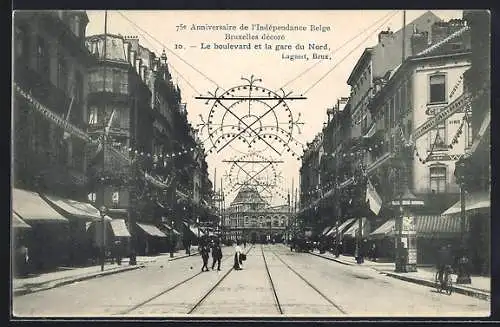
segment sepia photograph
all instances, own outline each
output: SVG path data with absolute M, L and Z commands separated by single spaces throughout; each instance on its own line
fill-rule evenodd
M 10 288 L 11 319 L 56 318 L 244 318 L 447 318 L 485 318 L 491 315 L 490 123 L 491 13 L 487 10 L 355 10 L 12 10 L 12 46 Z

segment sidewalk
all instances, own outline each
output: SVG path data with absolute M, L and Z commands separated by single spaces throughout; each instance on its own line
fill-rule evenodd
M 68 284 L 93 278 L 138 269 L 144 267 L 145 261 L 137 259 L 137 265 L 132 266 L 128 265 L 129 258 L 122 260 L 122 265 L 107 263 L 104 265 L 104 269 L 102 272 L 100 265 L 73 268 L 67 267 L 61 270 L 23 278 L 12 278 L 12 288 L 14 296 L 18 296 L 41 291 L 50 289 Z
M 122 258 L 122 265 L 113 264 L 109 262 L 105 263 L 103 272 L 101 270 L 100 265 L 96 265 L 87 267 L 62 267 L 55 271 L 32 276 L 24 278 L 13 278 L 12 283 L 13 295 L 18 296 L 41 291 L 46 290 L 89 279 L 133 270 L 145 267 L 146 264 L 151 263 L 168 258 L 168 262 L 172 261 L 198 255 L 197 248 L 192 246 L 191 255 L 186 255 L 184 251 L 178 251 L 174 253 L 174 257 L 170 259 L 170 253 L 161 253 L 155 256 L 137 256 L 136 259 L 137 264 L 133 266 L 129 266 L 129 257 Z
M 319 254 L 319 251 L 315 250 L 311 254 L 330 260 L 346 265 L 354 265 L 373 269 L 384 275 L 410 282 L 431 287 L 435 287 L 435 279 L 436 267 L 425 267 L 417 266 L 417 272 L 399 273 L 395 273 L 395 266 L 393 262 L 376 262 L 365 259 L 363 264 L 358 265 L 354 257 L 341 255 L 337 258 L 331 252 L 326 252 L 323 254 Z M 453 284 L 453 290 L 454 292 L 478 298 L 489 301 L 491 298 L 491 277 L 475 276 L 471 276 L 471 284 Z M 453 282 L 456 282 L 457 275 L 452 273 Z

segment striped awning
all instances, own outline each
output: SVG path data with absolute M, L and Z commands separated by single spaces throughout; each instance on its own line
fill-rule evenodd
M 423 236 L 435 234 L 456 233 L 461 233 L 461 221 L 459 217 L 449 217 L 437 215 L 427 215 L 425 216 L 417 216 L 415 219 L 416 224 L 417 234 Z M 466 231 L 470 228 L 466 225 Z
M 368 218 L 362 217 L 364 218 L 358 218 L 355 222 L 348 230 L 343 233 L 343 236 L 353 237 L 353 239 L 357 235 L 359 227 L 359 223 L 360 219 L 361 219 L 361 223 L 362 227 L 361 236 L 364 237 L 368 235 L 369 235 L 370 229 L 370 222 L 366 219 Z
M 57 208 L 63 211 L 63 213 L 68 219 L 73 217 L 85 220 L 94 221 L 100 220 L 101 216 L 99 210 L 89 203 L 81 202 L 70 199 L 62 198 L 57 196 L 47 195 L 42 195 L 46 200 Z
M 110 221 L 111 228 L 114 236 L 117 237 L 131 237 L 131 235 L 125 223 L 125 219 L 114 219 Z
M 447 234 L 459 234 L 461 231 L 460 219 L 456 217 L 445 217 L 437 215 L 422 215 L 415 218 L 417 237 L 424 237 L 437 236 Z M 391 237 L 396 235 L 395 223 L 395 219 L 390 219 L 370 234 L 370 237 L 375 238 Z M 470 229 L 468 223 L 466 226 L 466 231 Z
M 12 227 L 18 229 L 31 229 L 31 226 L 25 222 L 21 218 L 17 213 L 13 212 L 12 215 Z
M 137 223 L 137 227 L 138 226 L 147 234 L 151 236 L 157 237 L 161 237 L 163 238 L 167 236 L 159 229 L 155 226 L 150 224 L 141 223 Z
M 342 234 L 345 229 L 353 222 L 354 222 L 355 218 L 349 218 L 340 225 L 338 229 L 339 233 Z M 327 236 L 335 237 L 336 235 L 336 228 L 332 228 L 326 235 Z
M 374 231 L 370 233 L 370 237 L 377 238 L 381 238 L 385 237 L 394 236 L 395 234 L 395 219 L 390 219 L 387 221 Z

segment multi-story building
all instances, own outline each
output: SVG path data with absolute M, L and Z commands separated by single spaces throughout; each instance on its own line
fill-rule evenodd
M 464 187 L 468 194 L 465 200 L 466 217 L 470 224 L 470 233 L 467 242 L 467 256 L 471 259 L 472 273 L 490 274 L 490 265 L 491 213 L 490 206 L 491 172 L 490 140 L 491 126 L 491 83 L 490 79 L 491 67 L 491 14 L 486 10 L 467 10 L 462 14 L 470 27 L 471 45 L 471 67 L 464 75 L 465 96 L 470 100 L 471 116 L 469 127 L 466 132 L 473 136 L 468 138 L 468 155 L 463 161 L 465 167 L 464 171 L 457 174 L 464 174 Z M 460 215 L 460 204 L 458 202 L 449 209 L 453 212 L 452 217 Z
M 15 97 L 13 114 L 14 134 L 14 182 L 17 187 L 28 189 L 37 189 L 75 198 L 85 198 L 85 177 L 86 165 L 84 151 L 88 136 L 83 132 L 85 125 L 87 83 L 86 82 L 86 69 L 92 62 L 92 58 L 85 47 L 85 30 L 88 19 L 85 11 L 58 11 L 38 12 L 19 11 L 14 14 L 14 81 Z M 32 102 L 19 92 L 21 90 L 42 105 L 43 109 Z
M 248 186 L 243 186 L 224 213 L 224 230 L 225 238 L 229 240 L 245 240 L 255 242 L 281 241 L 283 239 L 285 230 L 288 225 L 289 218 L 291 213 L 289 205 L 274 206 L 270 206 L 260 195 L 255 188 Z
M 463 91 L 463 74 L 470 65 L 470 46 L 467 28 L 462 20 L 453 20 L 447 23 L 439 22 L 432 26 L 431 34 L 414 29 L 411 41 L 411 56 L 387 75 L 387 78 L 377 81 L 377 92 L 369 103 L 369 110 L 373 120 L 368 129 L 370 139 L 365 157 L 366 172 L 381 196 L 389 217 L 390 204 L 402 190 L 402 179 L 407 180 L 408 190 L 425 203 L 422 207 L 412 209 L 419 247 L 417 262 L 432 262 L 436 260 L 436 243 L 445 239 L 449 242 L 456 241 L 459 231 L 459 222 L 442 221 L 440 214 L 459 197 L 459 188 L 453 177 L 455 162 L 470 144 L 470 136 L 468 132 L 468 117 L 463 110 L 456 110 L 446 117 L 429 128 L 424 133 L 420 132 L 427 122 L 461 99 Z M 401 157 L 401 144 L 412 144 L 409 157 Z M 399 175 L 395 165 L 399 166 L 403 160 L 408 171 L 408 176 Z M 397 209 L 392 215 L 398 215 Z
M 77 258 L 74 249 L 78 250 L 81 233 L 81 219 L 70 219 L 44 197 L 58 196 L 68 201 L 86 201 L 86 165 L 84 150 L 90 138 L 85 132 L 86 98 L 87 91 L 86 69 L 93 63 L 93 59 L 85 46 L 85 31 L 88 20 L 85 11 L 51 10 L 53 11 L 16 11 L 14 15 L 13 88 L 13 198 L 12 209 L 15 216 L 25 220 L 30 226 L 30 231 L 23 240 L 18 240 L 16 247 L 23 243 L 30 249 L 31 269 L 45 269 L 62 263 L 67 264 Z M 19 230 L 13 229 L 17 239 Z

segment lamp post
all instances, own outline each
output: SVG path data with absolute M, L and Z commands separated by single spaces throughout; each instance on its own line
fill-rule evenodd
M 359 264 L 363 263 L 362 248 L 362 244 L 363 218 L 359 216 L 358 221 L 358 226 L 356 234 L 356 244 L 355 253 L 357 263 Z M 357 185 L 358 193 L 361 194 L 360 185 L 361 187 L 365 185 L 366 185 L 366 177 L 363 172 L 363 168 L 364 168 L 363 164 L 360 164 L 359 167 L 354 176 L 356 185 Z
M 102 230 L 101 239 L 101 271 L 105 270 L 104 269 L 105 255 L 105 241 L 106 235 L 105 220 L 105 216 L 107 213 L 107 207 L 103 205 L 99 208 L 99 212 L 101 217 L 101 226 Z
M 465 159 L 461 158 L 456 162 L 455 166 L 455 170 L 454 174 L 458 183 L 460 186 L 460 199 L 461 209 L 460 213 L 461 239 L 461 245 L 459 258 L 458 265 L 458 274 L 456 284 L 471 284 L 471 278 L 468 266 L 469 261 L 468 257 L 466 233 L 466 223 L 467 219 L 465 207 L 465 191 L 466 187 L 465 178 L 466 174 Z

